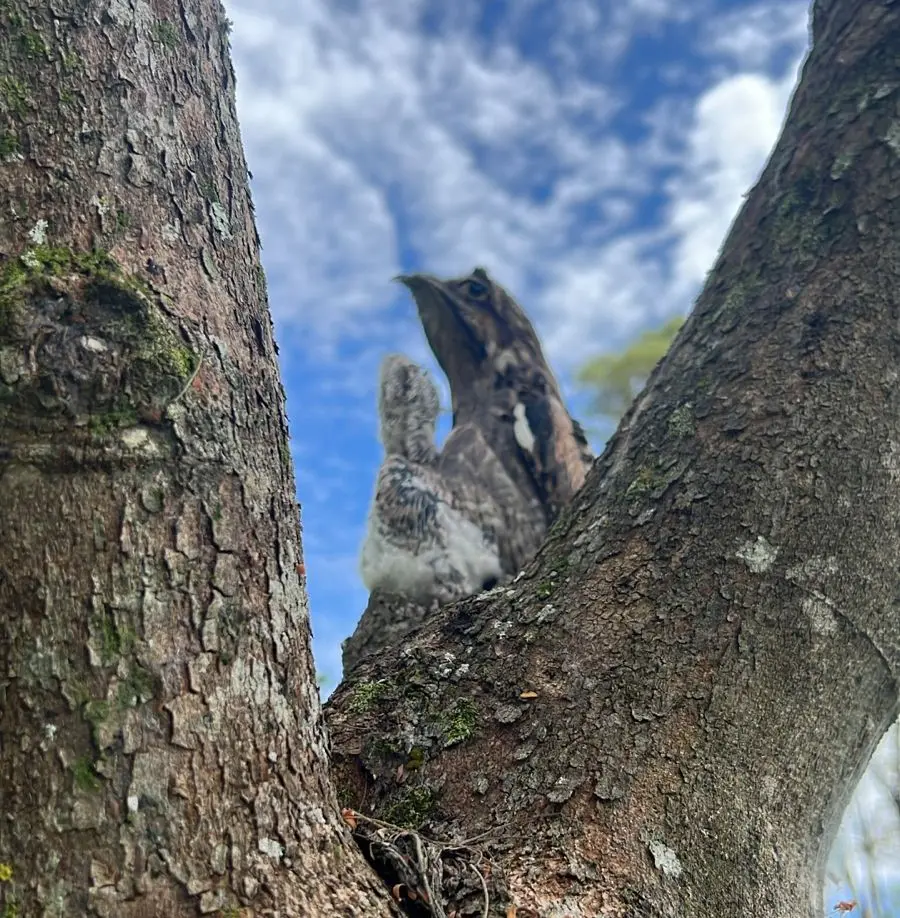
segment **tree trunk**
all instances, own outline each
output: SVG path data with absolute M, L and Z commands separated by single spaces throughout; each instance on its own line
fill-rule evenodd
M 235 112 L 226 23 L 216 0 L 50 3 L 10 0 L 3 5 L 0 50 L 0 207 L 0 912 L 5 916 L 360 915 L 390 915 L 391 909 L 340 819 L 327 777 L 327 751 L 309 646 L 308 613 L 283 401 Z
M 538 556 L 516 584 L 441 610 L 402 650 L 363 662 L 329 703 L 336 778 L 344 803 L 389 823 L 419 827 L 429 838 L 473 838 L 468 852 L 443 851 L 445 892 L 460 914 L 480 914 L 482 884 L 463 857 L 489 856 L 494 915 L 512 901 L 522 916 L 820 916 L 822 865 L 846 802 L 876 742 L 898 711 L 900 557 L 900 210 L 900 6 L 887 0 L 831 0 L 815 6 L 813 45 L 780 142 L 741 212 L 689 321 Z M 407 888 L 428 894 L 428 885 L 406 876 Z M 411 842 L 379 829 L 399 849 Z

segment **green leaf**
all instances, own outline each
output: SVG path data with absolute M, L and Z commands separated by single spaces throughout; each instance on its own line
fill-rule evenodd
M 578 373 L 577 381 L 592 393 L 593 411 L 602 418 L 616 423 L 627 410 L 634 398 L 643 386 L 655 366 L 665 354 L 675 336 L 686 319 L 682 316 L 675 316 L 658 328 L 646 330 L 621 352 L 601 354 L 587 362 Z

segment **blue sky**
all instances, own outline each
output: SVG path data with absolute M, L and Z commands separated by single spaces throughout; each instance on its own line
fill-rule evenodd
M 281 357 L 302 515 L 317 667 L 333 686 L 340 677 L 340 641 L 351 632 L 367 601 L 356 564 L 381 451 L 376 432 L 375 388 L 381 355 L 398 349 L 434 367 L 407 291 L 389 279 L 405 270 L 460 275 L 482 264 L 512 291 L 533 318 L 575 413 L 584 417 L 585 396 L 571 385 L 574 373 L 587 356 L 621 346 L 641 330 L 689 309 L 745 194 L 755 181 L 777 137 L 808 41 L 806 0 L 452 0 L 228 0 L 239 108 Z M 888 813 L 883 783 L 896 782 L 896 753 L 887 747 L 856 800 Z M 856 863 L 860 840 L 847 831 L 835 853 Z

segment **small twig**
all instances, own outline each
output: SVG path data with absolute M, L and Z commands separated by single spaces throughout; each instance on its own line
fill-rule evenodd
M 420 876 L 428 897 L 428 902 L 434 916 L 434 918 L 446 918 L 446 913 L 441 902 L 439 897 L 436 897 L 431 887 L 429 876 L 431 869 L 430 859 L 426 858 L 425 853 L 422 848 L 421 837 L 413 831 L 412 835 L 418 863 L 420 870 Z
M 481 883 L 484 896 L 484 903 L 482 915 L 482 918 L 488 918 L 490 905 L 490 900 L 488 888 L 485 878 L 481 872 L 474 863 L 468 864 L 478 877 Z
M 401 834 L 410 830 L 408 830 L 394 824 L 384 822 L 373 817 L 367 816 L 355 810 L 352 810 L 353 815 L 356 820 L 361 821 L 368 822 L 381 828 L 391 830 Z
M 416 831 L 405 828 L 359 813 L 353 810 L 355 820 L 369 823 L 388 835 L 389 840 L 382 839 L 381 843 L 389 846 L 397 852 L 395 843 L 402 837 L 411 837 L 414 848 L 417 873 L 428 898 L 428 904 L 434 918 L 446 918 L 446 913 L 440 896 L 436 895 L 432 885 L 433 880 L 440 881 L 441 871 L 435 868 L 432 858 L 433 854 L 425 846 L 436 849 L 438 867 L 442 866 L 441 857 L 446 854 L 454 854 L 466 863 L 474 871 L 480 882 L 484 899 L 482 918 L 488 918 L 490 907 L 490 897 L 487 881 L 475 862 L 465 857 L 460 857 L 459 852 L 468 852 L 476 856 L 479 863 L 486 853 L 480 848 L 472 847 L 472 843 L 484 838 L 503 826 L 493 827 L 467 839 L 456 845 L 449 845 L 427 837 Z M 439 887 L 438 893 L 443 893 Z
M 495 832 L 505 827 L 504 825 L 499 825 L 490 828 L 482 832 L 463 840 L 457 844 L 445 846 L 445 850 L 450 850 L 471 849 L 472 843 L 478 841 Z
M 503 828 L 503 824 L 490 828 L 474 836 L 468 838 L 456 844 L 450 844 L 430 837 L 418 832 L 414 833 L 425 841 L 440 847 L 445 851 L 453 851 L 471 848 L 473 843 Z M 371 823 L 381 828 L 392 830 L 398 833 L 406 833 L 412 831 L 402 827 L 376 819 L 353 810 L 354 815 L 356 819 Z

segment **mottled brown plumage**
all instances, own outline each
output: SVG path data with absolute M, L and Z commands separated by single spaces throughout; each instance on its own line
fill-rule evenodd
M 582 485 L 593 458 L 583 431 L 567 412 L 558 383 L 547 362 L 534 327 L 513 297 L 481 268 L 476 268 L 468 277 L 442 280 L 427 274 L 404 275 L 397 278 L 410 289 L 431 348 L 450 382 L 454 427 L 475 426 L 523 495 L 539 500 L 545 512 L 545 529 Z
M 497 546 L 503 579 L 508 579 L 518 573 L 540 546 L 546 528 L 544 508 L 535 496 L 521 491 L 502 462 L 488 444 L 480 427 L 472 422 L 453 427 L 438 456 L 437 465 L 443 479 L 455 493 L 466 495 L 465 513 Z

